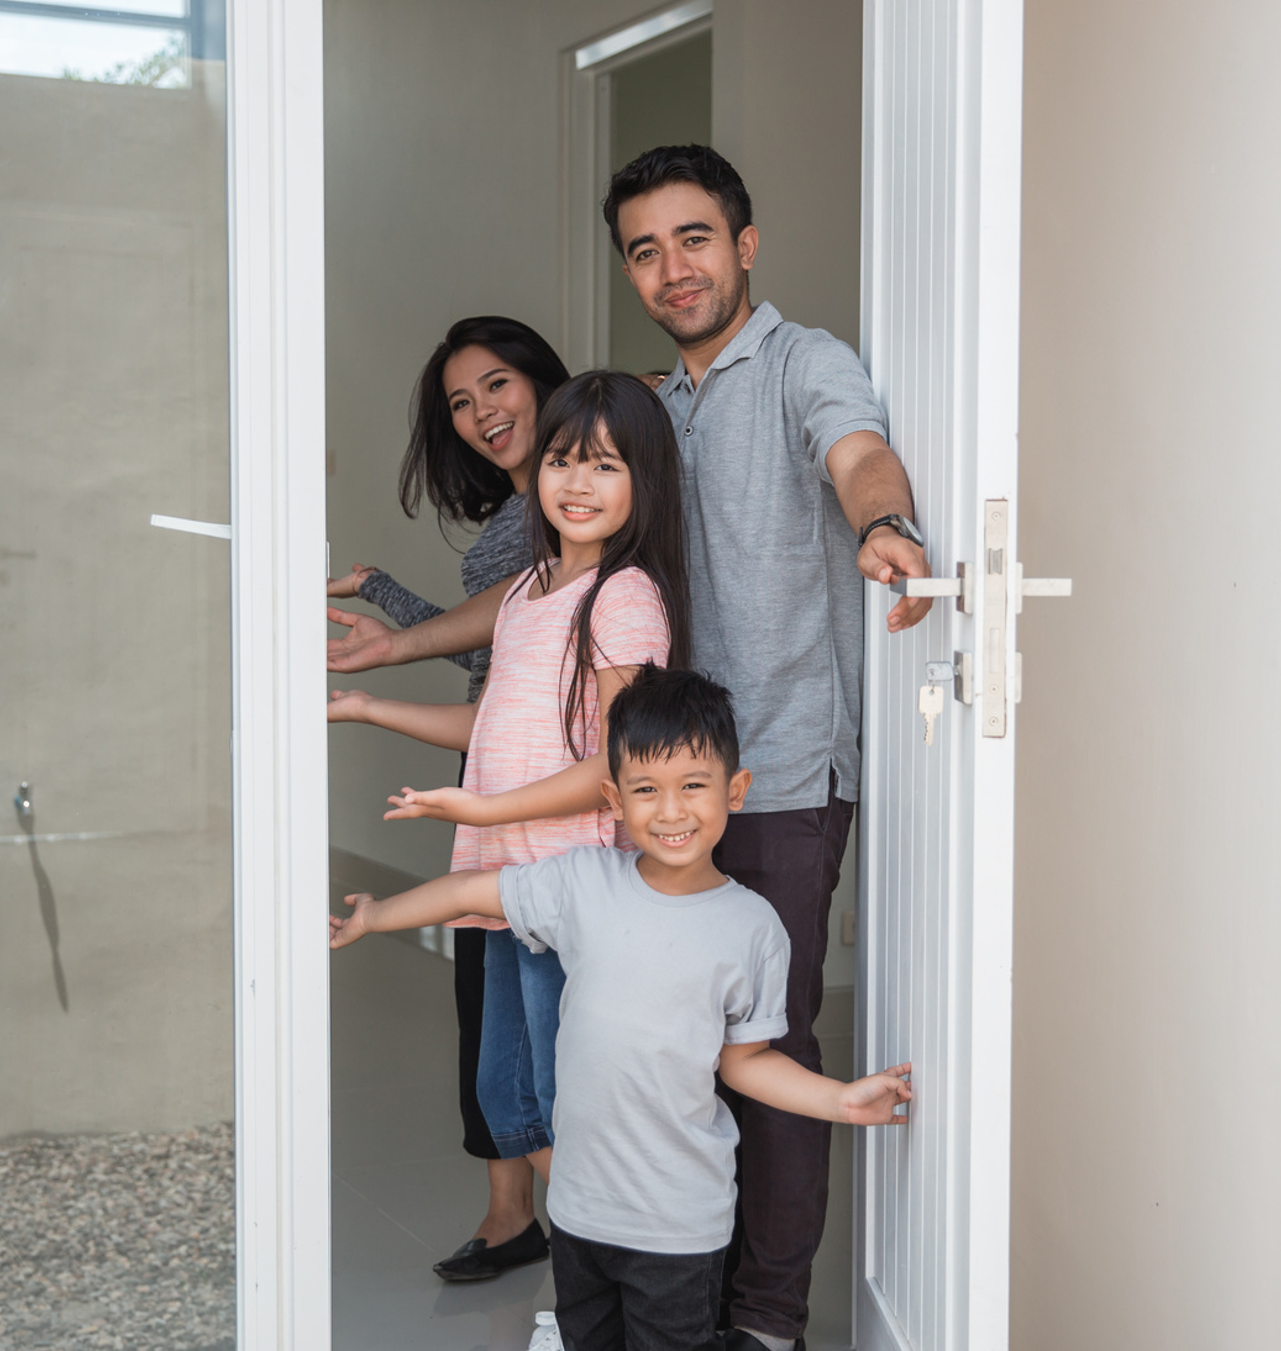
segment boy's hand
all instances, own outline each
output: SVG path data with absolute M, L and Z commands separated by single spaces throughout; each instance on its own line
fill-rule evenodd
M 840 1092 L 838 1101 L 843 1122 L 862 1126 L 907 1124 L 907 1114 L 897 1115 L 894 1108 L 910 1101 L 913 1095 L 905 1079 L 911 1074 L 911 1062 L 896 1066 L 845 1085 Z
M 357 690 L 332 690 L 330 696 L 330 701 L 327 707 L 328 722 L 359 722 L 365 720 L 365 713 L 373 697 L 365 691 Z
M 357 893 L 344 896 L 345 903 L 354 909 L 348 917 L 329 916 L 330 936 L 329 945 L 331 949 L 337 949 L 355 942 L 371 930 L 370 920 L 373 909 L 377 904 L 371 893 Z
M 496 824 L 487 796 L 463 788 L 447 787 L 434 790 L 416 790 L 406 787 L 397 795 L 390 796 L 388 800 L 394 806 L 383 815 L 385 820 L 425 818 L 475 826 L 484 826 Z

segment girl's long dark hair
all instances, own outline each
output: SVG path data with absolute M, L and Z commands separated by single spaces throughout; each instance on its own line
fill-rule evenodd
M 534 383 L 540 410 L 553 390 L 570 378 L 567 370 L 551 346 L 535 330 L 517 320 L 500 316 L 475 316 L 455 322 L 423 368 L 415 388 L 410 410 L 411 437 L 399 473 L 399 498 L 407 516 L 416 517 L 424 493 L 442 518 L 482 522 L 495 513 L 514 491 L 510 477 L 467 444 L 456 432 L 443 383 L 443 370 L 447 360 L 470 345 L 490 349 L 503 364 L 521 372 Z
M 610 577 L 628 567 L 640 567 L 654 583 L 666 612 L 670 640 L 669 667 L 689 665 L 690 625 L 686 538 L 681 506 L 679 453 L 670 418 L 656 395 L 638 378 L 623 373 L 597 370 L 575 377 L 552 394 L 540 413 L 529 496 L 534 571 L 548 585 L 552 560 L 560 555 L 560 533 L 539 509 L 537 485 L 541 465 L 551 452 L 576 454 L 580 459 L 594 458 L 607 440 L 630 471 L 633 507 L 625 524 L 605 542 L 596 576 L 575 611 L 569 643 L 576 662 L 564 708 L 566 744 L 577 761 L 586 755 L 584 701 L 588 681 L 593 677 L 595 652 L 610 666 L 610 655 L 593 642 L 591 624 L 595 600 Z

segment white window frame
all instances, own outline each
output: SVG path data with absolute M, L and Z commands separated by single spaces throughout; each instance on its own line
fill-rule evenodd
M 251 1351 L 327 1351 L 330 1346 L 330 1273 L 326 747 L 324 639 L 321 581 L 325 571 L 324 382 L 323 81 L 321 0 L 229 0 L 227 52 L 231 414 L 236 1131 L 238 1349 Z

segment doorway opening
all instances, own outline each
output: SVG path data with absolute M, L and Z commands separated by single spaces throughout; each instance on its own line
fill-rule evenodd
M 462 600 L 458 558 L 468 533 L 438 530 L 433 512 L 408 521 L 397 504 L 397 469 L 408 438 L 404 410 L 421 367 L 454 319 L 477 314 L 512 315 L 544 334 L 574 372 L 604 364 L 640 372 L 672 368 L 674 348 L 640 311 L 598 212 L 610 171 L 652 144 L 708 140 L 739 168 L 752 194 L 763 244 L 751 291 L 790 318 L 857 344 L 859 294 L 861 5 L 813 0 L 802 8 L 748 0 L 668 7 L 688 12 L 682 24 L 613 50 L 607 42 L 655 17 L 631 0 L 556 0 L 534 7 L 517 0 L 431 0 L 372 8 L 357 0 L 328 0 L 325 13 L 329 532 L 335 576 L 355 561 L 379 566 L 417 594 L 443 606 Z M 430 1268 L 470 1237 L 485 1208 L 485 1166 L 463 1154 L 454 1079 L 457 1056 L 451 970 L 443 941 L 373 937 L 333 958 L 334 1351 L 410 1345 L 525 1351 L 536 1311 L 554 1302 L 546 1263 L 475 1285 L 444 1285 Z M 331 729 L 331 835 L 335 896 L 358 889 L 384 894 L 449 869 L 451 829 L 433 822 L 383 823 L 389 792 L 456 782 L 458 756 L 362 726 Z M 815 1269 L 809 1347 L 837 1351 L 851 1346 L 853 1144 L 847 1127 L 836 1131 L 827 1232 Z M 842 914 L 856 906 L 853 845 L 833 908 L 822 1032 L 829 1071 L 847 1075 L 853 1062 L 854 948 L 842 942 Z M 445 662 L 425 662 L 331 681 L 403 699 L 454 703 L 465 697 L 466 673 Z

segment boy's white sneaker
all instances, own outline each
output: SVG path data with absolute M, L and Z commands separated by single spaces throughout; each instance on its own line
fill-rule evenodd
M 554 1312 L 550 1311 L 538 1311 L 535 1316 L 536 1326 L 527 1351 L 564 1351 L 563 1342 L 560 1335 Z

